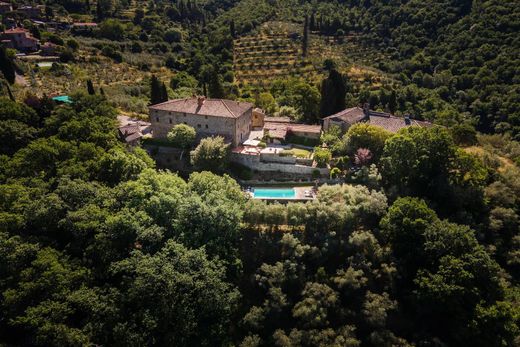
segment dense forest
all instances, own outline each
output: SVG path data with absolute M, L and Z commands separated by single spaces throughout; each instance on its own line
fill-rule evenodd
M 111 1 L 47 0 L 47 17 L 70 15 L 99 22 L 98 30 L 69 37 L 39 33 L 62 47 L 53 73 L 63 73 L 64 64 L 87 64 L 80 50 L 108 58 L 114 64 L 128 64 L 143 73 L 155 73 L 140 85 L 124 88 L 125 98 L 151 97 L 153 102 L 196 94 L 251 101 L 277 115 L 288 115 L 310 124 L 341 108 L 369 103 L 372 108 L 432 121 L 440 126 L 406 128 L 394 134 L 367 124 L 353 125 L 343 137 L 331 131 L 321 137 L 340 161 L 354 161 L 361 168 L 339 185 L 320 185 L 316 199 L 306 203 L 268 203 L 247 198 L 235 179 L 221 172 L 200 171 L 186 176 L 159 169 L 144 148 L 126 146 L 117 138 L 117 114 L 124 105 L 106 85 L 107 94 L 89 80 L 88 91 L 70 94 L 73 103 L 58 105 L 45 95 L 13 96 L 14 71 L 25 72 L 3 48 L 0 55 L 5 95 L 0 102 L 0 345 L 13 346 L 310 346 L 520 346 L 520 8 L 516 0 L 406 0 L 395 1 L 373 0 L 317 1 L 299 0 Z M 278 80 L 261 90 L 234 83 L 233 48 L 235 39 L 256 32 L 268 21 L 286 21 L 301 27 L 305 42 L 319 35 L 354 40 L 374 54 L 372 64 L 387 77 L 382 84 L 356 83 L 343 73 L 340 62 L 324 60 L 321 83 L 296 77 Z M 157 73 L 161 67 L 173 73 L 167 80 Z M 366 149 L 371 155 L 364 159 L 359 149 Z
M 391 137 L 377 129 L 360 130 L 354 126 L 345 139 L 355 149 L 362 143 L 380 156 L 358 174 L 358 183 L 320 187 L 317 200 L 309 203 L 270 204 L 246 199 L 235 180 L 208 172 L 193 173 L 186 180 L 170 172 L 157 171 L 152 160 L 140 147 L 129 151 L 117 141 L 113 128 L 116 112 L 102 96 L 77 95 L 73 106 L 56 106 L 44 100 L 30 107 L 2 98 L 0 113 L 3 122 L 16 123 L 20 130 L 8 147 L 3 147 L 1 178 L 0 288 L 2 295 L 1 341 L 8 345 L 108 345 L 373 346 L 449 345 L 504 346 L 518 343 L 518 305 L 520 169 L 512 163 L 502 167 L 503 148 L 498 147 L 483 159 L 456 146 L 446 128 L 408 128 Z M 495 144 L 500 141 L 495 135 L 480 138 Z

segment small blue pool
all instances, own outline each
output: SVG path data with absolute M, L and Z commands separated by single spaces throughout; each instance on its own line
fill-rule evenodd
M 295 190 L 292 188 L 253 188 L 253 197 L 260 199 L 294 199 L 296 196 Z
M 72 101 L 68 95 L 63 95 L 61 96 L 56 96 L 51 99 L 59 103 L 72 103 Z

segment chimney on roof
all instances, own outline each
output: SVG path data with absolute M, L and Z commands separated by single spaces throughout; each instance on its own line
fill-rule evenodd
M 202 107 L 205 101 L 205 96 L 199 96 L 198 98 L 197 96 L 198 107 Z
M 411 120 L 409 115 L 405 115 L 404 120 L 406 125 L 411 125 Z

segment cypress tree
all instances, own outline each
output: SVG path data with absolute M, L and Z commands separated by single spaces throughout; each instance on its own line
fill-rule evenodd
M 159 81 L 155 75 L 152 75 L 151 81 L 150 98 L 150 102 L 152 105 L 160 103 L 163 100 L 161 86 Z
M 312 31 L 316 30 L 315 16 L 314 12 L 313 12 L 310 17 L 309 25 L 309 29 Z
M 161 86 L 161 101 L 159 102 L 164 102 L 168 101 L 168 96 L 167 89 L 164 83 L 164 81 Z
M 308 47 L 308 40 L 309 22 L 307 14 L 305 17 L 303 35 L 302 50 L 304 58 L 306 55 L 307 57 Z
M 225 96 L 225 92 L 222 83 L 221 79 L 217 72 L 213 70 L 210 77 L 209 82 L 208 88 L 209 96 L 213 98 L 222 98 Z
M 94 95 L 95 93 L 94 87 L 92 82 L 89 78 L 87 81 L 87 91 L 89 95 Z
M 235 24 L 234 20 L 231 20 L 229 24 L 231 36 L 234 38 L 235 38 Z
M 326 117 L 345 109 L 345 97 L 347 90 L 347 84 L 344 77 L 333 67 L 329 72 L 329 76 L 323 80 L 321 88 L 321 94 L 320 113 L 322 117 Z
M 96 3 L 96 16 L 98 20 L 104 19 L 103 18 L 103 12 L 101 4 L 101 1 L 98 0 Z
M 7 52 L 4 46 L 0 46 L 0 69 L 9 84 L 13 84 L 15 81 L 15 69 L 13 61 L 8 57 Z

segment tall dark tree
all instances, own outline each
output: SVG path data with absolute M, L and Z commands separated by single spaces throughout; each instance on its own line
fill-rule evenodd
M 229 24 L 230 32 L 231 35 L 234 39 L 236 34 L 235 24 L 234 20 L 230 20 Z
M 345 109 L 345 97 L 347 90 L 347 85 L 345 77 L 334 68 L 329 70 L 329 76 L 323 80 L 321 88 L 321 96 L 320 113 L 323 118 Z
M 4 46 L 0 46 L 0 68 L 3 74 L 6 79 L 10 84 L 14 84 L 15 80 L 15 69 L 14 64 L 12 60 L 8 55 L 6 50 Z
M 168 101 L 168 94 L 166 86 L 163 81 L 161 88 L 161 101 L 159 102 L 164 102 Z
M 157 104 L 163 102 L 164 97 L 162 89 L 161 83 L 155 75 L 153 75 L 151 79 L 150 104 L 151 102 L 152 106 L 153 104 Z
M 307 56 L 308 51 L 309 39 L 309 21 L 308 16 L 305 16 L 303 33 L 302 48 L 302 53 L 304 57 Z
M 87 82 L 87 91 L 89 95 L 93 95 L 95 94 L 95 90 L 93 85 L 92 80 L 88 79 Z
M 220 76 L 216 70 L 213 70 L 210 76 L 208 87 L 208 89 L 209 97 L 216 98 L 224 98 L 225 96 L 225 91 L 223 85 L 222 86 L 222 81 Z

